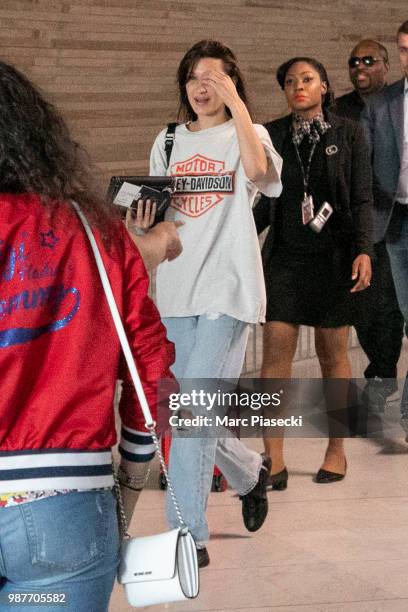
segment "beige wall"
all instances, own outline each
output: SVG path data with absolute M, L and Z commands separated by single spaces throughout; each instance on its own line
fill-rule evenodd
M 407 0 L 311 0 L 306 2 L 297 0 L 0 0 L 0 50 L 2 58 L 13 63 L 30 77 L 62 111 L 74 130 L 76 137 L 87 147 L 106 181 L 112 173 L 143 173 L 147 170 L 149 150 L 155 135 L 167 122 L 174 119 L 177 107 L 175 72 L 182 54 L 197 40 L 210 37 L 222 40 L 236 52 L 246 76 L 257 120 L 264 121 L 275 117 L 285 111 L 284 99 L 274 79 L 274 71 L 281 62 L 296 54 L 311 54 L 325 63 L 337 95 L 349 90 L 346 62 L 350 48 L 360 37 L 375 37 L 389 47 L 392 64 L 390 82 L 400 76 L 394 39 L 397 28 L 408 16 Z

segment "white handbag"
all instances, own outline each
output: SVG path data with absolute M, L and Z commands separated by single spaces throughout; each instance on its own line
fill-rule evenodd
M 77 203 L 71 202 L 82 222 L 90 242 L 115 326 L 145 419 L 145 424 L 152 436 L 167 484 L 168 491 L 173 501 L 180 526 L 173 530 L 151 536 L 131 538 L 128 532 L 128 527 L 123 505 L 118 478 L 114 468 L 114 477 L 123 537 L 118 574 L 118 582 L 123 584 L 130 605 L 140 607 L 195 598 L 199 591 L 199 582 L 197 552 L 194 540 L 182 517 L 161 451 L 152 417 L 136 367 L 100 252 L 89 224 Z
M 122 542 L 121 561 L 119 569 L 119 582 L 124 585 L 127 598 L 130 604 L 134 606 L 143 606 L 184 600 L 198 596 L 198 579 L 197 554 L 195 544 L 190 532 L 183 533 L 180 528 L 156 535 L 138 538 L 127 538 Z

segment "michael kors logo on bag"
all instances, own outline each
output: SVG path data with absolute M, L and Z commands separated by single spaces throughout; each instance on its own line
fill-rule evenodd
M 171 175 L 175 177 L 175 193 L 172 197 L 171 206 L 190 217 L 196 217 L 200 216 L 224 200 L 225 195 L 234 193 L 234 172 L 225 172 L 225 162 L 210 159 L 200 155 L 196 155 L 183 161 L 172 164 L 171 169 Z
M 141 576 L 150 575 L 154 572 L 150 571 L 147 571 L 143 572 L 136 572 L 132 575 L 137 576 Z

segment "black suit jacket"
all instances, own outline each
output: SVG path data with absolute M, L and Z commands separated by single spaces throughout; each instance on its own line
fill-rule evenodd
M 392 215 L 395 202 L 403 153 L 404 121 L 404 100 L 405 78 L 386 87 L 376 94 L 371 95 L 367 100 L 364 110 L 361 116 L 361 123 L 366 136 L 372 158 L 373 176 L 373 186 L 375 209 L 374 224 L 375 240 L 379 241 L 385 238 L 391 242 L 399 239 L 401 220 L 399 215 Z
M 373 256 L 372 223 L 372 209 L 373 205 L 371 167 L 368 149 L 362 128 L 355 122 L 327 112 L 326 117 L 332 128 L 325 133 L 326 150 L 335 154 L 326 154 L 326 158 L 330 197 L 329 203 L 334 207 L 334 213 L 329 222 L 335 243 L 341 248 L 352 249 L 353 256 L 363 253 Z M 274 223 L 276 207 L 279 200 L 262 196 L 253 211 L 258 233 L 262 232 L 266 227 L 270 228 L 263 247 L 263 258 L 266 265 L 274 240 Z M 277 153 L 282 154 L 285 138 L 290 137 L 291 114 L 283 118 L 265 124 Z
M 331 107 L 331 111 L 338 116 L 348 118 L 358 122 L 365 105 L 365 102 L 356 90 L 354 90 L 340 97 L 336 98 L 335 103 Z

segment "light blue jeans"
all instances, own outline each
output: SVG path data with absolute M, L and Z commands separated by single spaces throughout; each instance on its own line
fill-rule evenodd
M 0 611 L 5 612 L 31 612 L 35 610 L 46 612 L 107 612 L 119 560 L 119 539 L 115 499 L 112 491 L 85 491 L 57 495 L 40 500 L 0 509 Z M 34 602 L 41 596 L 46 601 L 54 597 L 49 604 L 34 605 L 23 602 L 24 596 Z M 11 601 L 21 601 L 18 605 Z
M 404 318 L 406 335 L 408 335 L 408 213 L 405 213 L 401 221 L 400 237 L 398 241 L 387 243 L 387 250 L 389 254 L 392 273 L 399 307 Z M 408 374 L 407 374 L 401 402 L 401 412 L 405 418 L 408 418 Z
M 198 545 L 205 545 L 209 538 L 209 529 L 205 514 L 212 482 L 213 468 L 215 463 L 226 478 L 230 486 L 240 495 L 245 495 L 254 487 L 258 480 L 262 462 L 261 455 L 249 449 L 239 439 L 227 437 L 220 439 L 208 437 L 204 438 L 174 438 L 171 445 L 169 465 L 169 472 L 184 519 Z M 175 317 L 163 319 L 170 340 L 176 344 L 176 361 L 173 367 L 173 372 L 178 379 L 213 378 L 238 379 L 242 369 L 250 325 L 225 315 L 210 320 L 204 315 L 192 317 Z M 177 527 L 178 523 L 171 497 L 167 493 L 166 506 L 168 523 L 172 527 Z
M 387 243 L 387 250 L 389 254 L 392 272 L 398 303 L 406 324 L 408 323 L 408 213 L 406 213 L 402 219 L 402 224 L 400 237 L 398 241 Z

